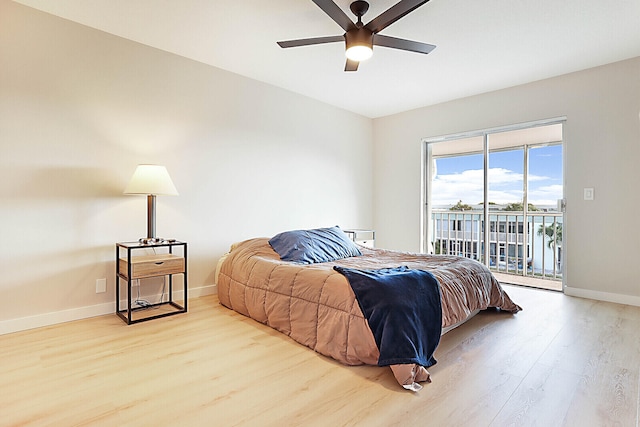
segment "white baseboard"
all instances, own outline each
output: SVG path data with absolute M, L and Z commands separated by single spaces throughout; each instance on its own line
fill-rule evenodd
M 109 314 L 115 314 L 115 302 L 81 307 L 55 312 L 47 313 L 15 319 L 0 321 L 0 335 L 12 333 L 42 327 L 49 326 L 61 323 L 89 318 Z M 207 295 L 217 294 L 217 285 L 208 285 L 189 289 L 189 299 L 196 298 Z M 178 300 L 183 299 L 183 292 L 179 291 L 175 291 L 174 298 Z
M 55 312 L 47 313 L 15 319 L 0 321 L 0 335 L 7 334 L 42 327 L 49 326 L 61 323 L 115 313 L 115 302 L 83 307 L 81 307 Z M 589 290 L 571 287 L 565 287 L 564 290 L 565 295 L 635 306 L 640 306 L 640 297 Z M 189 298 L 191 299 L 213 294 L 217 294 L 217 285 L 208 285 L 189 289 Z M 182 293 L 176 290 L 175 298 L 179 300 L 182 299 Z
M 565 287 L 564 292 L 566 295 L 602 301 L 635 306 L 640 306 L 640 297 L 597 291 L 583 289 L 572 287 Z

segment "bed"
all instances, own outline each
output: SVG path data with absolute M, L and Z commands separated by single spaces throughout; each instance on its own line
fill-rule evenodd
M 301 230 L 282 233 L 272 238 L 255 238 L 233 244 L 229 252 L 218 263 L 216 276 L 220 303 L 226 307 L 274 328 L 315 351 L 347 365 L 389 365 L 399 384 L 410 390 L 420 390 L 422 381 L 430 382 L 430 375 L 422 363 L 378 363 L 381 354 L 377 332 L 363 312 L 369 313 L 356 296 L 348 278 L 339 271 L 376 272 L 400 268 L 402 272 L 428 272 L 437 282 L 437 291 L 440 296 L 436 310 L 438 325 L 430 325 L 438 331 L 436 346 L 441 334 L 466 321 L 479 311 L 492 307 L 512 313 L 522 310 L 510 298 L 485 266 L 471 259 L 455 256 L 417 254 L 357 246 L 337 226 L 329 229 Z M 330 247 L 328 257 L 322 243 L 324 236 L 313 233 L 330 231 L 329 247 L 338 245 L 337 253 Z M 313 251 L 322 253 L 319 259 L 313 259 Z M 293 237 L 280 238 L 288 233 L 294 233 Z

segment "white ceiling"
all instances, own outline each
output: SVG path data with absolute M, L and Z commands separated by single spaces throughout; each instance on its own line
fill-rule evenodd
M 343 30 L 310 0 L 14 0 L 21 3 L 88 26 L 299 93 L 371 118 L 384 116 L 420 107 L 542 79 L 634 57 L 640 56 L 640 0 L 432 0 L 387 28 L 381 34 L 434 44 L 438 47 L 429 56 L 375 46 L 373 58 L 362 63 L 356 73 L 344 73 L 344 44 L 339 43 L 284 49 L 276 45 L 275 41 L 342 34 Z M 398 0 L 371 0 L 370 10 L 363 19 L 365 23 L 395 4 Z M 350 17 L 349 0 L 334 0 Z

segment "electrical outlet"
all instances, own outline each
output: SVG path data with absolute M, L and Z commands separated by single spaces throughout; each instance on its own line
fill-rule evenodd
M 97 279 L 96 282 L 96 293 L 102 293 L 106 292 L 106 278 L 101 278 L 103 279 Z

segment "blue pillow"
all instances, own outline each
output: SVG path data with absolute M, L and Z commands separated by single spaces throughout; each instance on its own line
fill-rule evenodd
M 279 254 L 282 260 L 306 264 L 327 262 L 349 257 L 363 255 L 354 243 L 337 225 L 336 227 L 305 230 L 299 230 L 287 231 L 279 234 L 270 239 L 269 243 L 274 250 Z

